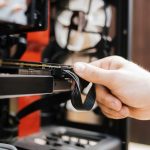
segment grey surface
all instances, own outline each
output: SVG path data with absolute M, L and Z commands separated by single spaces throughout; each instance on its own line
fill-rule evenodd
M 32 136 L 25 139 L 21 139 L 17 142 L 15 144 L 18 148 L 24 146 L 22 147 L 26 147 L 26 149 L 33 150 L 49 150 L 50 148 L 53 149 L 58 150 L 56 149 L 63 150 L 101 150 L 121 150 L 121 141 L 118 139 L 114 137 L 112 137 L 108 135 L 97 133 L 94 132 L 77 129 L 72 128 L 60 127 L 51 127 L 53 128 L 48 128 L 46 129 L 42 132 L 38 134 L 36 134 Z M 45 145 L 41 145 L 35 144 L 34 139 L 36 138 L 40 138 L 45 137 L 46 134 L 49 135 L 49 133 L 64 133 L 68 132 L 75 133 L 74 137 L 75 136 L 76 138 L 76 134 L 79 134 L 83 135 L 83 137 L 80 138 L 84 140 L 84 135 L 90 135 L 91 138 L 100 136 L 101 137 L 106 137 L 103 139 L 104 138 L 100 138 L 103 140 L 97 141 L 96 140 L 97 144 L 94 146 L 85 145 L 85 148 L 80 147 L 76 146 L 76 143 L 72 143 L 68 144 L 63 143 L 62 146 L 55 146 L 52 140 L 52 143 L 48 146 L 44 144 Z M 59 138 L 59 142 L 61 142 L 60 140 Z M 91 141 L 93 140 L 91 139 L 90 139 Z M 73 137 L 72 135 L 71 137 Z

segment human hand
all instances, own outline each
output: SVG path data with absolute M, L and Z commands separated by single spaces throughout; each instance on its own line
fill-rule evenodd
M 83 63 L 79 62 L 74 64 L 74 71 L 82 78 L 90 82 L 92 82 L 96 84 L 96 100 L 102 111 L 107 117 L 115 119 L 122 119 L 128 117 L 129 117 L 141 120 L 149 120 L 150 118 L 150 73 L 139 66 L 118 56 L 110 56 L 94 62 L 90 63 L 91 64 Z

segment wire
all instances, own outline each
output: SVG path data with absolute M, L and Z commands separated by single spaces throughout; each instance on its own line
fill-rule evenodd
M 17 150 L 14 146 L 6 144 L 4 144 L 0 143 L 0 150 Z
M 67 73 L 67 75 L 73 79 L 72 89 L 71 96 L 71 102 L 75 109 L 80 110 L 91 110 L 93 107 L 95 103 L 95 89 L 94 84 L 93 84 L 86 97 L 85 100 L 82 100 L 81 93 L 81 83 L 77 75 L 71 71 L 69 70 L 64 70 L 65 73 Z

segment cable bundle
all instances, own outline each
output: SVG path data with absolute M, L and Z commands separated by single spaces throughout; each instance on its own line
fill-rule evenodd
M 93 107 L 95 103 L 95 88 L 93 83 L 92 86 L 87 95 L 85 100 L 82 100 L 81 93 L 81 86 L 80 82 L 81 83 L 77 75 L 71 71 L 69 70 L 64 70 L 65 73 L 71 78 L 72 78 L 73 82 L 72 85 L 71 100 L 72 104 L 73 105 L 75 109 L 80 110 L 91 110 Z

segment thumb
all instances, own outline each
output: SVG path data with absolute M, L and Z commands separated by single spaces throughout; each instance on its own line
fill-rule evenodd
M 112 76 L 112 71 L 110 70 L 105 70 L 101 68 L 85 63 L 79 62 L 78 62 L 74 64 L 74 70 L 77 75 L 78 75 L 82 78 L 90 82 L 97 83 L 95 84 L 100 84 L 106 86 L 110 85 L 113 77 Z

